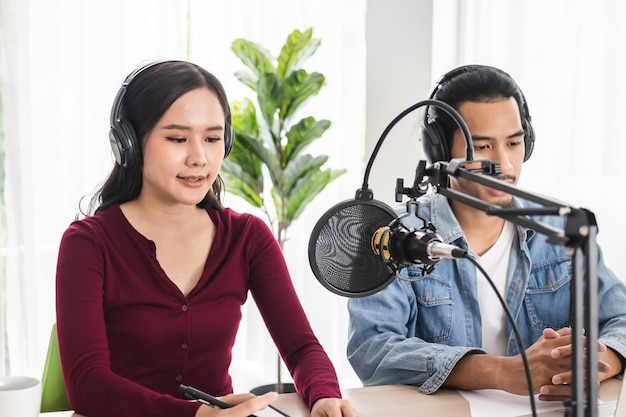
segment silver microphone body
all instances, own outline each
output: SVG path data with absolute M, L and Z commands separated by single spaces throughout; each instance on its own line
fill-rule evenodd
M 443 243 L 437 241 L 433 241 L 427 245 L 427 251 L 428 255 L 432 257 L 453 259 L 456 258 L 462 258 L 466 257 L 467 253 L 466 251 L 453 245 Z

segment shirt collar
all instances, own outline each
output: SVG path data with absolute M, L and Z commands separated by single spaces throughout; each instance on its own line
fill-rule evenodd
M 424 196 L 418 201 L 425 206 L 420 210 L 425 210 L 431 220 L 432 224 L 445 243 L 452 243 L 459 239 L 465 241 L 463 231 L 452 210 L 447 197 L 436 193 L 429 193 Z M 521 242 L 528 241 L 535 235 L 535 231 L 524 226 L 519 225 L 515 225 Z M 512 207 L 517 208 L 525 208 L 528 204 L 514 195 L 512 202 Z

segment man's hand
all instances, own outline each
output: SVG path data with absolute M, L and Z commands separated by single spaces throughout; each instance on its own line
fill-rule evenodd
M 572 388 L 570 384 L 572 377 L 571 366 L 572 344 L 572 328 L 564 328 L 559 330 L 545 329 L 542 336 L 531 346 L 525 352 L 529 365 L 532 381 L 534 394 L 539 394 L 539 400 L 562 401 L 571 396 Z M 521 355 L 506 357 L 483 354 L 471 354 L 463 357 L 456 365 L 443 385 L 451 388 L 471 390 L 480 389 L 498 389 L 520 395 L 529 395 L 529 390 L 526 372 Z M 616 375 L 621 369 L 620 357 L 613 351 L 600 343 L 597 347 L 599 354 L 598 368 L 600 381 Z
M 545 401 L 563 401 L 572 396 L 572 387 L 573 375 L 571 368 L 573 349 L 571 342 L 569 344 L 561 346 L 552 350 L 551 357 L 557 359 L 566 359 L 570 365 L 565 372 L 558 372 L 553 375 L 550 382 L 539 387 L 539 399 Z M 598 343 L 598 369 L 599 373 L 598 377 L 599 381 L 607 379 L 616 375 L 621 371 L 621 361 L 619 356 L 612 350 L 608 348 L 602 343 Z M 563 335 L 571 336 L 571 328 L 565 328 L 555 332 L 549 329 L 544 330 L 544 337 L 557 338 Z
M 459 360 L 443 385 L 451 388 L 471 390 L 480 389 L 497 389 L 520 395 L 529 395 L 529 390 L 526 370 L 521 354 L 514 356 L 498 356 L 486 354 L 468 354 Z M 534 394 L 539 393 L 539 387 L 550 384 L 553 376 L 568 369 L 569 363 L 566 358 L 552 358 L 551 352 L 555 349 L 571 343 L 571 338 L 567 331 L 556 332 L 547 328 L 543 335 L 531 346 L 525 352 L 528 362 L 532 379 Z
M 562 349 L 571 344 L 571 329 L 567 328 L 556 331 L 552 329 L 545 329 L 542 336 L 531 346 L 525 352 L 528 362 L 533 383 L 534 393 L 539 393 L 540 387 L 551 384 L 554 375 L 569 371 L 571 365 L 570 358 L 566 356 L 554 357 L 551 353 L 556 350 Z M 506 358 L 508 371 L 503 373 L 500 379 L 500 383 L 503 389 L 509 392 L 521 395 L 528 394 L 528 387 L 526 373 L 521 355 Z

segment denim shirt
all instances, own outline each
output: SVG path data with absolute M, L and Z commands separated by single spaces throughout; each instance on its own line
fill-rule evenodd
M 413 280 L 396 279 L 383 290 L 370 296 L 348 299 L 349 322 L 348 359 L 364 385 L 403 384 L 419 385 L 422 393 L 433 393 L 440 388 L 456 364 L 464 355 L 486 353 L 482 347 L 481 316 L 478 303 L 476 279 L 486 279 L 477 275 L 476 267 L 467 259 L 442 259 L 428 276 L 422 277 L 421 267 L 411 266 L 403 269 L 399 275 Z M 558 329 L 570 326 L 570 282 L 572 278 L 572 264 L 565 247 L 548 243 L 547 236 L 516 224 L 516 237 L 511 251 L 504 298 L 518 328 L 525 350 L 542 336 L 544 328 Z M 599 341 L 626 358 L 626 287 L 604 263 L 599 249 L 598 275 Z M 431 222 L 444 242 L 468 250 L 468 244 L 445 196 L 438 194 L 427 194 L 419 199 L 419 214 Z M 533 216 L 532 219 L 562 230 L 566 220 L 559 216 Z M 512 356 L 520 353 L 511 326 L 507 319 L 507 355 Z M 414 214 L 402 219 L 407 227 L 418 228 L 424 225 Z M 534 203 L 514 198 L 514 207 L 533 207 Z

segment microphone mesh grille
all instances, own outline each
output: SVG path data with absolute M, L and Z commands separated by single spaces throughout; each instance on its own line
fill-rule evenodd
M 381 290 L 392 282 L 396 274 L 371 248 L 371 239 L 377 229 L 388 225 L 396 216 L 391 208 L 374 200 L 361 201 L 357 200 L 349 200 L 330 209 L 317 223 L 312 233 L 309 243 L 309 262 L 314 273 L 319 282 L 334 294 L 350 297 L 362 297 Z

